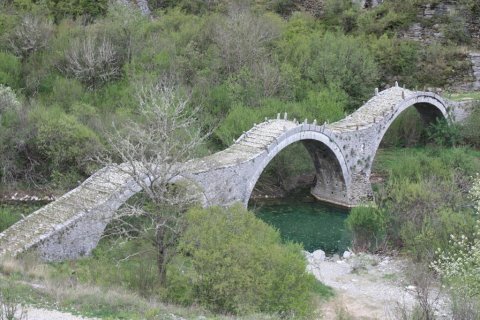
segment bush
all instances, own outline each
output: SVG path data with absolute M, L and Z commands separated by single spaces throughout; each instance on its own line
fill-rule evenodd
M 316 119 L 319 124 L 328 121 L 332 122 L 340 119 L 344 117 L 344 110 L 348 99 L 345 93 L 339 89 L 331 88 L 333 89 L 323 89 L 317 92 L 309 92 L 305 100 L 295 103 L 289 103 L 275 99 L 267 99 L 260 102 L 260 106 L 254 109 L 241 105 L 234 105 L 226 118 L 221 124 L 215 132 L 216 137 L 227 147 L 245 131 L 249 130 L 255 123 L 259 123 L 264 121 L 265 117 L 271 118 L 275 118 L 277 114 L 287 112 L 289 120 L 296 118 L 299 122 L 307 118 L 310 122 Z
M 0 51 L 0 85 L 5 85 L 14 88 L 18 88 L 19 84 L 20 76 L 20 69 L 21 65 L 18 58 L 11 54 L 4 52 Z
M 84 93 L 82 85 L 77 81 L 73 79 L 69 79 L 61 77 L 57 77 L 53 82 L 52 87 L 52 91 L 46 102 L 50 105 L 56 104 L 62 107 L 67 112 L 71 110 L 74 103 L 82 98 Z
M 30 14 L 26 14 L 20 23 L 9 36 L 9 41 L 12 51 L 19 57 L 25 59 L 32 54 L 45 48 L 47 45 L 53 33 L 53 27 L 51 22 L 43 17 Z
M 480 104 L 477 103 L 469 117 L 465 121 L 462 125 L 460 130 L 462 136 L 466 143 L 476 147 L 480 147 Z
M 47 0 L 47 5 L 50 10 L 53 14 L 57 22 L 64 18 L 70 17 L 75 18 L 83 16 L 87 21 L 91 21 L 94 18 L 98 16 L 103 15 L 107 12 L 108 4 L 108 0 Z
M 262 60 L 267 53 L 267 47 L 273 40 L 279 36 L 281 31 L 282 21 L 278 16 L 272 15 L 259 16 L 252 13 L 249 10 L 232 7 L 227 17 L 216 23 L 213 29 L 213 40 L 217 47 L 222 60 L 225 72 L 232 73 L 239 71 L 244 67 L 249 67 L 255 64 L 257 60 Z
M 477 218 L 477 222 L 475 226 L 475 231 L 473 235 L 469 237 L 464 234 L 451 234 L 451 247 L 447 249 L 438 248 L 437 252 L 438 256 L 437 260 L 432 263 L 432 267 L 450 284 L 455 291 L 462 294 L 462 296 L 472 297 L 476 297 L 480 296 L 480 222 L 478 218 L 480 214 L 480 178 L 477 174 L 476 180 L 471 190 L 471 195 L 473 199 L 473 203 L 476 210 Z
M 294 0 L 269 0 L 267 4 L 267 8 L 274 11 L 283 16 L 286 16 L 290 14 L 294 11 L 296 7 L 295 2 Z
M 306 76 L 315 84 L 325 87 L 337 87 L 347 93 L 349 97 L 349 101 L 347 109 L 351 111 L 359 107 L 368 99 L 373 95 L 374 88 L 378 86 L 378 68 L 373 56 L 365 43 L 363 39 L 331 33 L 326 33 L 324 37 L 314 37 L 310 46 L 310 54 L 311 60 L 306 67 Z
M 88 158 L 92 158 L 99 147 L 99 139 L 97 135 L 87 127 L 79 123 L 73 116 L 66 114 L 58 108 L 45 109 L 41 108 L 33 112 L 31 120 L 36 132 L 35 136 L 30 147 L 37 152 L 41 165 L 40 169 L 46 177 L 52 178 L 75 172 L 84 175 L 90 174 Z
M 6 87 L 0 84 L 0 120 L 2 119 L 1 118 L 2 114 L 9 111 L 16 111 L 20 107 L 20 103 L 17 98 L 14 92 L 8 87 Z M 1 120 L 0 123 L 1 126 Z
M 389 180 L 377 190 L 376 197 L 379 207 L 383 209 L 388 217 L 387 234 L 389 242 L 395 247 L 402 248 L 412 255 L 417 261 L 431 262 L 434 257 L 434 251 L 437 247 L 444 248 L 448 246 L 449 234 L 472 234 L 473 219 L 470 210 L 466 209 L 469 205 L 465 198 L 465 193 L 472 185 L 467 175 L 480 169 L 480 162 L 477 153 L 461 148 L 453 149 L 433 148 L 431 149 L 418 149 L 410 151 L 394 151 L 391 156 L 382 153 L 380 166 L 386 166 L 385 173 L 389 175 Z
M 468 30 L 467 22 L 465 18 L 459 14 L 456 14 L 449 17 L 448 23 L 443 29 L 443 31 L 445 38 L 451 41 L 456 44 L 462 45 L 468 45 L 471 41 L 471 37 Z
M 384 84 L 392 84 L 396 80 L 405 85 L 411 87 L 415 86 L 417 83 L 415 77 L 419 55 L 420 46 L 417 42 L 410 40 L 400 39 L 395 36 L 389 37 L 385 34 L 377 39 L 373 38 L 369 38 L 375 58 L 380 67 L 381 79 Z
M 113 44 L 106 36 L 100 37 L 89 33 L 82 39 L 76 39 L 72 41 L 70 47 L 65 53 L 65 59 L 61 68 L 67 75 L 75 78 L 90 88 L 93 89 L 121 76 L 121 66 L 123 62 L 117 52 L 117 48 Z
M 206 209 L 191 209 L 187 215 L 188 227 L 181 239 L 179 246 L 185 259 L 190 259 L 194 274 L 189 280 L 194 288 L 194 295 L 200 303 L 215 311 L 236 313 L 260 312 L 277 313 L 284 316 L 293 315 L 301 317 L 311 313 L 311 294 L 316 280 L 305 271 L 306 263 L 299 245 L 291 243 L 281 244 L 279 232 L 270 227 L 240 205 L 236 205 L 228 209 L 217 207 Z
M 377 208 L 366 206 L 360 206 L 352 209 L 348 217 L 345 222 L 347 227 L 353 234 L 353 245 L 356 250 L 364 251 L 365 250 L 376 250 L 383 242 L 386 229 L 386 217 L 384 213 Z
M 418 261 L 425 261 L 429 262 L 435 260 L 437 250 L 447 250 L 449 247 L 449 243 L 452 234 L 461 234 L 472 235 L 474 232 L 475 219 L 470 212 L 457 212 L 447 208 L 442 208 L 436 212 L 432 213 L 424 218 L 419 228 L 412 222 L 407 221 L 402 228 L 401 233 L 405 248 L 412 257 Z
M 427 136 L 428 140 L 436 144 L 442 146 L 453 147 L 461 142 L 461 126 L 455 123 L 450 123 L 448 120 L 436 118 L 435 122 L 430 123 L 427 129 Z

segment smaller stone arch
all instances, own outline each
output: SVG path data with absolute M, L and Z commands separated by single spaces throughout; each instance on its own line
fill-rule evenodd
M 290 145 L 297 142 L 302 142 L 311 156 L 316 169 L 316 184 L 311 190 L 313 195 L 319 199 L 328 202 L 340 205 L 347 205 L 349 201 L 351 178 L 350 173 L 341 150 L 333 140 L 322 132 L 319 126 L 302 125 L 298 127 L 286 132 L 276 140 L 275 144 L 268 146 L 266 153 L 258 159 L 253 173 L 246 186 L 244 204 L 247 205 L 253 190 L 261 175 L 267 166 L 277 154 Z
M 452 120 L 449 114 L 448 105 L 442 97 L 434 93 L 426 92 L 416 92 L 415 94 L 398 103 L 395 109 L 395 113 L 389 118 L 385 120 L 379 133 L 377 138 L 377 142 L 375 148 L 375 155 L 384 136 L 394 121 L 406 110 L 411 107 L 415 107 L 426 124 L 429 123 L 438 118 L 443 118 L 448 121 Z

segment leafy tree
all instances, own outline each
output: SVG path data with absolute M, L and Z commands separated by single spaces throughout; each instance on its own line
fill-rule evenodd
M 331 33 L 326 33 L 324 37 L 312 39 L 310 50 L 311 62 L 307 68 L 306 74 L 313 83 L 317 83 L 326 86 L 337 86 L 348 94 L 350 100 L 348 106 L 348 110 L 352 110 L 357 107 L 361 106 L 363 101 L 372 96 L 374 88 L 378 86 L 378 69 L 373 56 L 370 52 L 364 41 L 358 38 Z
M 53 14 L 57 22 L 64 18 L 73 18 L 84 17 L 88 21 L 92 21 L 92 19 L 98 16 L 105 15 L 107 11 L 108 7 L 108 0 L 47 0 L 47 5 Z
M 277 313 L 283 316 L 306 316 L 311 310 L 311 293 L 315 280 L 312 275 L 306 273 L 306 262 L 301 253 L 301 246 L 292 243 L 282 244 L 279 232 L 255 217 L 253 213 L 248 211 L 239 204 L 229 208 L 212 207 L 207 209 L 191 209 L 187 215 L 187 228 L 181 238 L 179 246 L 184 257 L 190 261 L 194 272 L 188 280 L 192 283 L 195 296 L 199 302 L 216 311 L 239 314 L 247 312 L 262 312 Z

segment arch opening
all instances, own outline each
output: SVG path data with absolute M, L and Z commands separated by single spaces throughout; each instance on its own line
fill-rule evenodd
M 427 130 L 429 126 L 435 123 L 439 120 L 447 120 L 446 110 L 436 105 L 429 103 L 417 103 L 408 105 L 400 109 L 398 114 L 387 124 L 381 136 L 378 148 L 395 147 L 411 147 L 419 145 L 423 145 L 427 143 Z
M 425 146 L 429 143 L 429 128 L 440 120 L 448 121 L 447 111 L 442 101 L 438 101 L 438 103 L 421 102 L 401 105 L 397 114 L 386 126 L 379 139 L 377 147 L 374 154 L 372 168 L 369 177 L 370 182 L 374 185 L 382 182 L 385 178 L 385 172 L 382 171 L 383 164 L 381 162 L 388 159 L 389 150 L 395 153 L 394 150 L 401 148 L 411 148 Z
M 344 252 L 350 246 L 351 236 L 346 228 L 344 222 L 348 215 L 348 210 L 343 206 L 337 206 L 340 202 L 334 196 L 340 194 L 339 198 L 347 200 L 347 185 L 341 161 L 333 150 L 323 142 L 313 139 L 297 140 L 270 157 L 268 164 L 264 166 L 259 177 L 255 182 L 254 190 L 250 198 L 249 207 L 254 210 L 259 218 L 278 229 L 283 239 L 302 243 L 305 250 L 312 252 L 319 249 L 331 254 Z M 261 188 L 270 187 L 272 182 L 277 184 L 284 183 L 282 194 L 283 198 L 270 201 L 276 194 L 258 194 Z M 290 172 L 278 172 L 286 167 Z M 280 173 L 282 177 L 275 176 Z
M 268 155 L 263 164 L 258 168 L 257 172 L 252 178 L 251 189 L 248 200 L 252 203 L 255 199 L 283 197 L 300 189 L 306 190 L 318 200 L 329 203 L 344 206 L 348 201 L 348 194 L 347 185 L 348 173 L 341 153 L 330 146 L 324 141 L 310 138 L 306 139 L 297 138 Z M 281 190 L 277 193 L 269 194 L 269 190 Z M 276 187 L 272 187 L 272 182 L 277 183 Z M 322 135 L 324 139 L 328 138 Z
M 256 199 L 277 198 L 283 198 L 287 197 L 299 189 L 305 190 L 311 188 L 315 181 L 315 165 L 310 155 L 303 142 L 297 142 L 288 146 L 278 153 L 268 164 L 264 169 L 256 182 L 249 200 L 254 202 Z

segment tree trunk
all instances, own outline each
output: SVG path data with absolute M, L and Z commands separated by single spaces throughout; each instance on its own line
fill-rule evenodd
M 166 286 L 166 273 L 167 251 L 165 239 L 166 237 L 166 229 L 164 225 L 165 221 L 163 219 L 159 219 L 164 223 L 159 223 L 156 232 L 156 236 L 155 243 L 157 250 L 157 263 L 160 285 L 162 286 Z

